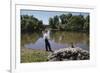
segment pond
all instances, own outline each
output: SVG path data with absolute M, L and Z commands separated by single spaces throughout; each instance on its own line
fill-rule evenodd
M 63 48 L 71 47 L 71 43 L 73 43 L 74 47 L 80 47 L 81 48 L 89 51 L 89 34 L 81 32 L 74 32 L 60 31 L 51 31 L 50 36 L 50 41 L 49 39 L 51 47 L 53 50 L 57 50 Z M 21 37 L 21 47 L 23 47 L 33 49 L 41 50 L 45 50 L 45 44 L 42 33 L 40 32 L 35 32 L 31 34 L 22 34 Z

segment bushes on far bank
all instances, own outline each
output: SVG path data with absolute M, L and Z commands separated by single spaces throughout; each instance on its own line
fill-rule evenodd
M 53 31 L 54 29 L 58 30 L 73 31 L 90 32 L 89 31 L 90 22 L 90 18 L 89 13 L 87 16 L 81 15 L 83 14 L 78 15 L 74 15 L 70 13 L 68 14 L 62 14 L 58 16 L 58 15 L 53 16 L 55 17 L 50 17 L 48 21 L 50 23 L 48 25 L 44 24 L 42 20 L 40 20 L 37 18 L 31 15 L 32 16 L 28 15 L 21 15 L 21 33 L 26 33 L 24 32 L 31 33 L 35 31 L 40 31 L 45 29 L 46 28 L 51 28 Z

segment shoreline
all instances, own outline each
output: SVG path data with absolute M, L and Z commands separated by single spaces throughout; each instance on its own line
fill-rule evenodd
M 88 53 L 89 55 L 87 56 L 90 56 L 89 52 L 85 50 L 82 50 L 82 48 L 78 48 L 77 46 L 76 50 L 75 48 L 66 48 L 57 50 L 52 53 L 50 52 L 48 52 L 44 50 L 39 50 L 27 48 L 22 47 L 24 48 L 21 48 L 21 63 L 26 63 L 39 62 L 48 62 L 49 60 L 50 55 L 51 57 L 55 55 L 54 54 L 56 55 L 58 51 L 58 53 L 61 52 L 61 53 L 65 51 L 66 53 L 66 51 L 70 51 L 70 54 L 72 51 L 72 55 L 74 51 L 75 52 L 76 54 L 75 50 L 76 52 L 77 51 L 79 50 L 81 52 L 86 52 L 81 55 Z M 84 59 L 78 59 L 79 60 L 86 60 Z M 77 53 L 77 55 L 79 53 L 78 51 Z M 74 61 L 73 58 L 72 60 Z M 68 55 L 67 53 L 66 55 Z M 60 57 L 60 56 L 59 55 L 59 57 Z M 73 57 L 74 57 L 75 56 L 73 56 Z M 58 57 L 57 56 L 57 58 L 58 58 Z M 81 57 L 80 56 L 80 58 L 81 58 Z M 51 59 L 50 58 L 50 60 L 51 60 Z M 76 60 L 77 60 L 77 59 L 76 59 Z

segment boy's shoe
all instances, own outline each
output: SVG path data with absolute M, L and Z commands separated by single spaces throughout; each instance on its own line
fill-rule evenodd
M 51 52 L 55 52 L 53 50 L 49 50 Z

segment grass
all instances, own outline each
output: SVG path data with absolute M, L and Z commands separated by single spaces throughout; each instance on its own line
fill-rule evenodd
M 25 48 L 21 48 L 21 63 L 25 63 L 36 62 L 46 62 L 47 60 L 48 52 L 47 52 L 43 50 L 36 50 Z

